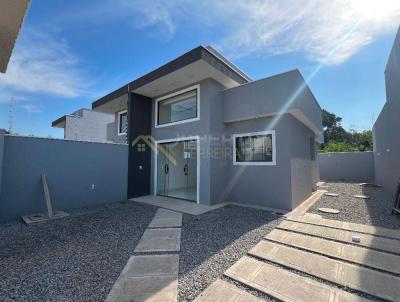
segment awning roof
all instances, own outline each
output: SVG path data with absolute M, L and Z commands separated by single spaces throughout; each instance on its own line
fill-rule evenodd
M 1 0 L 0 3 L 0 72 L 5 73 L 19 32 L 23 22 L 24 17 L 29 6 L 30 0 Z

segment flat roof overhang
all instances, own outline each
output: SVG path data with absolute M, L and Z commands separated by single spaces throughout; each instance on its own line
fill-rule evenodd
M 5 73 L 16 41 L 29 5 L 30 0 L 1 0 L 0 3 L 0 72 Z
M 63 116 L 57 119 L 52 122 L 52 127 L 61 128 L 65 128 L 66 119 L 66 115 Z
M 92 103 L 92 108 L 103 112 L 104 105 L 125 94 L 129 91 L 153 98 L 167 93 L 173 90 L 193 84 L 207 78 L 211 78 L 222 84 L 225 88 L 231 88 L 251 81 L 251 79 L 233 65 L 229 63 L 218 54 L 202 46 L 199 46 L 186 53 L 172 61 L 135 80 Z

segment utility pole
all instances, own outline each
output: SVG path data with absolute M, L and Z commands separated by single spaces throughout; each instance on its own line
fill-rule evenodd
M 10 98 L 9 107 L 9 127 L 8 129 L 10 135 L 12 131 L 13 121 L 13 97 Z

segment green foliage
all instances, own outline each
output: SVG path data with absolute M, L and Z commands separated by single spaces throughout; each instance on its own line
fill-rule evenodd
M 348 143 L 340 142 L 332 142 L 332 141 L 327 144 L 325 144 L 323 148 L 321 150 L 322 153 L 331 152 L 354 152 L 359 151 L 357 148 L 352 145 Z
M 322 122 L 324 130 L 324 139 L 325 143 L 321 147 L 321 152 L 333 152 L 372 151 L 373 146 L 372 130 L 367 130 L 360 132 L 354 130 L 347 131 L 341 126 L 342 118 L 337 116 L 336 115 L 325 110 L 323 110 L 323 120 Z

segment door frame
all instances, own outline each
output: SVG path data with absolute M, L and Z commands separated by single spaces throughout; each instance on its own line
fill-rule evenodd
M 196 203 L 199 204 L 200 202 L 200 136 L 190 136 L 186 137 L 182 137 L 170 139 L 156 140 L 155 143 L 155 152 L 154 161 L 154 175 L 153 179 L 154 183 L 153 185 L 154 189 L 153 195 L 157 195 L 157 183 L 158 153 L 158 144 L 169 143 L 179 142 L 184 141 L 193 141 L 195 140 L 197 144 L 197 169 L 196 182 L 197 190 Z

